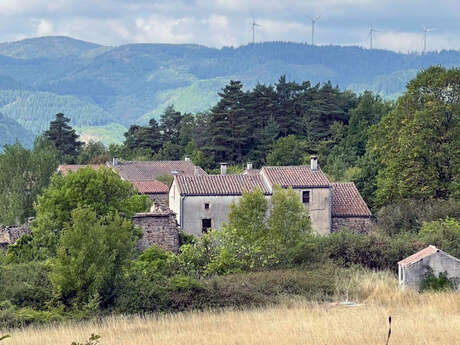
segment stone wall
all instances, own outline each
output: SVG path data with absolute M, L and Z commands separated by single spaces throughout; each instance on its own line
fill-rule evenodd
M 348 229 L 354 232 L 359 233 L 368 233 L 371 227 L 372 223 L 371 219 L 368 217 L 332 217 L 332 232 L 336 232 Z
M 163 249 L 170 251 L 177 252 L 179 248 L 179 233 L 175 213 L 170 210 L 164 211 L 155 211 L 151 213 L 142 213 L 136 214 L 133 218 L 133 223 L 136 227 L 140 227 L 143 232 L 143 236 L 137 243 L 138 248 L 143 251 L 153 245 L 157 245 Z
M 14 244 L 22 235 L 31 233 L 30 228 L 30 223 L 26 223 L 26 224 L 15 226 L 1 226 L 0 224 L 0 249 L 6 249 L 10 244 Z

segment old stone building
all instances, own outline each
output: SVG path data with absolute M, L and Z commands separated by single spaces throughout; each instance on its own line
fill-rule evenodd
M 153 245 L 157 245 L 162 249 L 170 251 L 177 252 L 179 248 L 179 233 L 175 213 L 170 210 L 160 210 L 156 209 L 149 213 L 138 213 L 133 218 L 133 222 L 134 226 L 141 228 L 143 232 L 142 238 L 138 241 L 137 246 L 142 252 Z
M 210 228 L 218 228 L 227 221 L 230 210 L 230 205 L 240 199 L 244 191 L 250 191 L 257 187 L 265 194 L 266 198 L 270 201 L 274 186 L 278 185 L 284 188 L 291 188 L 298 194 L 301 201 L 309 211 L 313 229 L 320 234 L 326 234 L 347 228 L 359 232 L 366 232 L 370 223 L 371 213 L 353 183 L 330 183 L 327 177 L 317 165 L 316 157 L 312 157 L 310 166 L 298 166 L 264 167 L 260 170 L 248 169 L 242 175 L 226 175 L 226 166 L 222 166 L 221 175 L 185 176 L 176 176 L 170 189 L 169 196 L 169 206 L 177 215 L 178 221 L 184 232 L 198 236 Z
M 453 281 L 457 288 L 460 288 L 460 260 L 439 249 L 431 245 L 426 248 L 398 262 L 398 268 L 399 284 L 402 289 L 410 288 L 411 289 L 420 290 L 420 286 L 427 272 L 431 271 L 435 276 L 439 276 L 440 273 L 446 273 L 448 278 Z
M 157 178 L 166 176 L 181 175 L 189 176 L 206 175 L 206 172 L 201 168 L 195 165 L 188 159 L 181 161 L 119 161 L 115 159 L 111 162 L 108 162 L 104 165 L 99 164 L 79 165 L 59 165 L 58 172 L 64 175 L 70 171 L 75 172 L 84 167 L 89 167 L 96 170 L 103 166 L 105 166 L 117 171 L 122 179 L 132 182 L 134 186 L 140 194 L 147 194 L 156 206 L 164 208 L 168 208 L 169 192 L 169 186 L 164 183 L 157 180 Z

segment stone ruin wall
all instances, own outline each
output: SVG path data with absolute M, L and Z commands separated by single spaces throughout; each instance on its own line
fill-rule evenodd
M 332 232 L 338 232 L 344 230 L 350 230 L 356 233 L 367 233 L 371 230 L 372 222 L 369 217 L 332 217 Z
M 136 214 L 133 218 L 133 222 L 134 226 L 141 228 L 143 232 L 143 237 L 138 241 L 137 246 L 142 252 L 153 245 L 157 245 L 161 248 L 165 250 L 176 252 L 178 251 L 180 245 L 179 240 L 179 232 L 175 213 L 169 210 L 169 211 L 146 213 L 142 213 Z
M 14 244 L 22 235 L 31 233 L 30 226 L 30 222 L 22 225 L 12 226 L 4 226 L 0 225 L 0 249 L 6 249 L 10 244 Z

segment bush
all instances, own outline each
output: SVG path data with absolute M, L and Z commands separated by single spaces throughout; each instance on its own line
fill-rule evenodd
M 460 257 L 460 221 L 452 218 L 448 218 L 424 223 L 420 231 L 420 239 L 428 245 L 430 244 L 434 245 L 452 255 L 458 258 Z
M 377 214 L 377 227 L 390 235 L 394 235 L 403 232 L 418 232 L 421 228 L 424 222 L 435 221 L 439 219 L 448 217 L 460 219 L 460 203 L 455 199 L 445 200 L 439 199 L 437 200 L 429 200 L 425 201 L 417 200 L 404 200 L 381 208 Z
M 15 307 L 28 307 L 36 309 L 42 309 L 52 298 L 48 275 L 50 271 L 50 264 L 42 262 L 32 262 L 28 264 L 13 264 L 0 266 L 0 301 L 10 301 Z
M 456 288 L 455 282 L 449 279 L 446 272 L 442 272 L 437 276 L 434 274 L 432 268 L 428 267 L 429 268 L 425 274 L 420 286 L 421 291 L 435 291 L 452 290 Z

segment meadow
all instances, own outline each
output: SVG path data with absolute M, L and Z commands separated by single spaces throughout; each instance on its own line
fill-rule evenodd
M 222 344 L 269 345 L 273 344 L 350 345 L 386 344 L 388 332 L 388 317 L 392 316 L 392 332 L 388 344 L 408 345 L 431 344 L 454 345 L 460 344 L 460 293 L 449 292 L 421 293 L 399 290 L 396 278 L 389 272 L 355 272 L 338 284 L 334 302 L 317 303 L 295 296 L 279 296 L 279 303 L 262 308 L 210 310 L 147 316 L 114 316 L 102 320 L 17 329 L 10 332 L 11 337 L 3 341 L 1 345 L 62 345 L 69 345 L 74 341 L 85 344 L 92 333 L 100 335 L 99 344 L 104 345 L 153 345 L 168 344 L 183 345 L 187 344 L 218 345 Z M 348 298 L 356 304 L 347 304 L 342 302 Z

